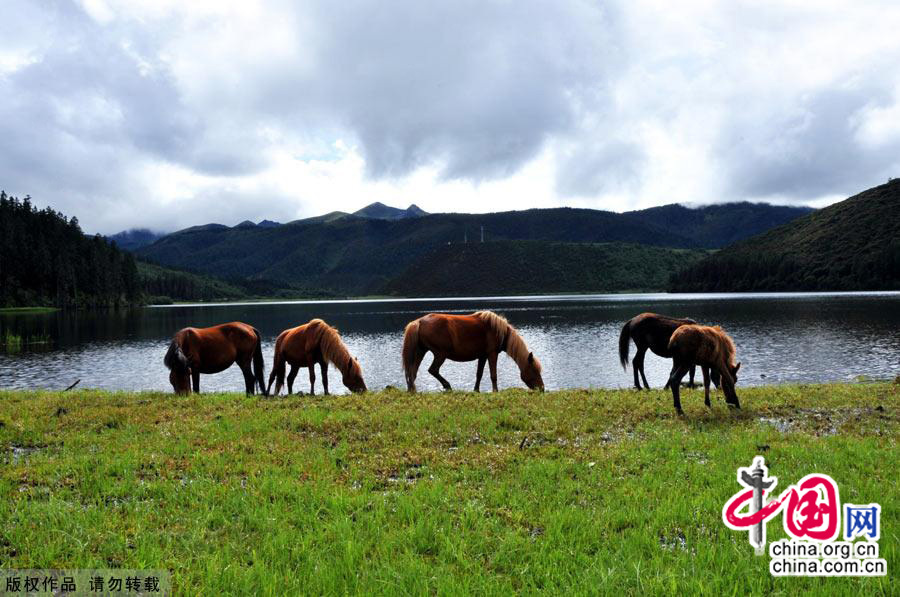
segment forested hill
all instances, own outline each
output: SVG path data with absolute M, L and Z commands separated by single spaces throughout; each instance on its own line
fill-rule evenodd
M 289 223 L 269 229 L 215 226 L 196 227 L 170 235 L 138 251 L 138 255 L 167 266 L 192 268 L 223 278 L 268 280 L 298 289 L 301 293 L 326 291 L 343 295 L 379 294 L 385 286 L 421 258 L 444 246 L 456 247 L 480 241 L 482 225 L 486 241 L 525 240 L 580 243 L 611 242 L 642 243 L 657 246 L 692 247 L 695 243 L 688 239 L 623 215 L 607 212 L 566 208 L 485 214 L 438 214 L 392 220 L 365 218 L 348 215 L 332 219 L 313 218 Z
M 709 251 L 693 249 L 678 249 L 621 243 L 563 243 L 544 241 L 493 241 L 482 243 L 439 247 L 424 256 L 382 289 L 383 294 L 406 296 L 483 296 L 500 292 L 522 295 L 546 293 L 634 292 L 659 290 L 665 287 L 672 272 L 699 261 Z
M 53 306 L 66 307 L 115 306 L 140 302 L 142 294 L 134 256 L 120 250 L 100 236 L 86 237 L 79 226 L 77 218 L 69 219 L 50 208 L 38 210 L 27 196 L 20 200 L 0 191 L 0 307 L 27 306 Z
M 791 291 L 900 289 L 900 179 L 894 179 L 886 184 L 878 186 L 765 233 L 739 242 L 675 275 L 669 287 L 674 291 Z
M 708 248 L 720 248 L 780 226 L 815 211 L 808 207 L 779 206 L 762 203 L 739 202 L 710 205 L 694 208 L 689 208 L 679 204 L 672 204 L 625 213 L 643 221 L 692 239 L 700 246 Z
M 399 294 L 445 293 L 444 285 L 424 286 L 413 292 L 408 285 L 407 270 L 426 258 L 434 259 L 435 251 L 444 248 L 452 252 L 467 244 L 480 243 L 483 227 L 485 244 L 501 241 L 536 241 L 552 243 L 619 243 L 683 249 L 716 246 L 710 239 L 740 235 L 740 223 L 751 211 L 756 221 L 765 221 L 768 207 L 778 213 L 768 218 L 780 221 L 806 212 L 798 209 L 746 204 L 733 204 L 720 210 L 679 208 L 689 215 L 674 224 L 650 210 L 625 214 L 586 209 L 559 208 L 478 214 L 425 214 L 417 211 L 417 216 L 389 219 L 340 213 L 290 222 L 274 228 L 212 224 L 193 227 L 167 236 L 136 252 L 142 257 L 167 266 L 194 269 L 231 280 L 259 280 L 304 294 L 327 292 L 339 295 L 382 294 L 386 289 Z M 590 286 L 590 280 L 597 281 L 583 270 L 583 280 L 566 288 L 570 291 L 601 291 L 613 288 Z M 538 270 L 549 255 L 532 249 L 531 254 Z M 550 292 L 537 281 L 533 292 Z M 639 278 L 633 287 L 644 287 L 648 278 Z M 570 283 L 579 270 L 575 267 L 566 278 Z M 513 292 L 500 284 L 492 292 Z M 691 225 L 691 216 L 706 225 Z M 571 255 L 584 255 L 575 247 Z M 676 260 L 665 261 L 677 269 Z M 559 256 L 559 245 L 551 255 Z

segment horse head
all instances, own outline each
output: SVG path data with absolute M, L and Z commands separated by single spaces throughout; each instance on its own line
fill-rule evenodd
M 176 394 L 190 394 L 192 389 L 191 380 L 192 370 L 188 359 L 177 342 L 173 341 L 170 345 L 164 360 L 166 367 L 170 369 L 170 373 L 169 380 Z
M 529 352 L 526 365 L 520 368 L 521 369 L 520 373 L 522 381 L 531 389 L 539 389 L 540 391 L 544 391 L 544 384 L 541 373 L 541 367 L 539 361 L 534 357 L 532 352 Z
M 351 357 L 348 357 L 348 361 L 343 373 L 343 384 L 354 393 L 359 393 L 366 392 L 367 388 L 363 378 L 361 368 L 357 360 Z

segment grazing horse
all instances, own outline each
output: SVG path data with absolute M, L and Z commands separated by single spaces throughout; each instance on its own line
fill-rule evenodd
M 247 323 L 233 322 L 206 328 L 184 328 L 176 333 L 164 358 L 164 363 L 170 371 L 170 381 L 176 393 L 183 394 L 191 394 L 191 381 L 194 392 L 199 392 L 199 374 L 214 374 L 223 371 L 236 362 L 243 373 L 247 394 L 253 394 L 257 383 L 262 394 L 266 395 L 264 375 L 264 366 L 259 332 Z
M 683 414 L 680 401 L 679 390 L 681 380 L 687 372 L 689 367 L 701 365 L 703 371 L 706 407 L 710 407 L 709 387 L 710 379 L 709 370 L 720 377 L 720 384 L 725 396 L 727 404 L 735 408 L 740 408 L 735 386 L 740 363 L 736 361 L 736 349 L 733 341 L 720 326 L 682 325 L 672 333 L 667 349 L 673 357 L 674 365 L 669 381 L 673 394 L 674 406 L 678 414 Z
M 327 370 L 329 362 L 335 365 L 341 373 L 344 385 L 354 393 L 363 392 L 367 389 L 362 376 L 362 370 L 357 360 L 352 357 L 341 339 L 337 329 L 330 326 L 321 319 L 314 319 L 300 326 L 283 331 L 276 340 L 273 367 L 271 372 L 267 389 L 271 389 L 272 383 L 277 379 L 274 395 L 279 395 L 284 382 L 286 364 L 290 364 L 291 368 L 287 378 L 288 395 L 292 393 L 293 382 L 301 365 L 309 368 L 310 394 L 314 396 L 315 376 L 315 365 L 320 364 L 324 394 L 328 394 L 328 383 Z
M 409 323 L 405 329 L 402 353 L 404 369 L 409 392 L 416 392 L 415 381 L 418 369 L 426 353 L 431 350 L 435 357 L 428 370 L 442 385 L 445 390 L 451 390 L 449 382 L 439 374 L 439 368 L 448 359 L 459 362 L 477 360 L 478 364 L 474 391 L 479 392 L 485 361 L 489 364 L 493 391 L 497 392 L 497 359 L 500 352 L 505 351 L 519 366 L 522 381 L 531 389 L 544 389 L 540 363 L 529 350 L 522 338 L 506 319 L 490 311 L 479 311 L 469 315 L 429 314 Z
M 664 358 L 671 358 L 668 346 L 671 335 L 678 327 L 688 324 L 696 324 L 694 320 L 686 318 L 676 318 L 650 313 L 643 313 L 636 316 L 625 323 L 621 331 L 619 341 L 619 355 L 623 369 L 627 368 L 630 342 L 632 338 L 637 346 L 637 351 L 632 361 L 635 389 L 642 390 L 639 379 L 639 374 L 646 389 L 650 388 L 644 372 L 644 362 L 645 354 L 648 348 L 654 353 Z M 696 368 L 692 367 L 690 371 L 689 384 L 693 387 Z

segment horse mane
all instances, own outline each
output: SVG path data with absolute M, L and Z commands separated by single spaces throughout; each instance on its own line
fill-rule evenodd
M 167 368 L 174 371 L 178 374 L 185 373 L 190 366 L 189 362 L 177 341 L 173 339 L 164 358 L 164 363 Z
M 322 320 L 317 318 L 310 321 L 308 325 L 315 328 L 315 336 L 318 340 L 321 351 L 326 360 L 330 362 L 341 371 L 342 374 L 346 374 L 349 361 L 349 367 L 356 375 L 362 376 L 361 368 L 359 364 L 351 355 L 349 351 L 339 335 L 339 331 Z
M 707 326 L 710 333 L 714 338 L 719 348 L 724 354 L 726 363 L 732 367 L 736 366 L 736 347 L 731 337 L 720 326 L 716 325 L 717 326 Z
M 505 346 L 504 350 L 518 365 L 522 370 L 528 363 L 528 358 L 531 353 L 525 342 L 512 325 L 503 317 L 491 311 L 477 311 L 472 315 L 477 317 L 487 324 L 496 335 L 499 345 Z M 533 356 L 533 362 L 534 366 L 539 373 L 541 372 L 541 365 L 537 358 Z

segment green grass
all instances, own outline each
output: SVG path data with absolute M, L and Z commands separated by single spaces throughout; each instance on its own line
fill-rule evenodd
M 900 516 L 899 384 L 878 384 L 739 387 L 743 411 L 728 412 L 719 393 L 708 412 L 698 391 L 684 391 L 685 418 L 674 416 L 670 396 L 660 391 L 573 390 L 535 394 L 513 389 L 497 394 L 458 393 L 413 395 L 393 390 L 359 396 L 265 398 L 213 394 L 185 397 L 156 393 L 57 392 L 0 392 L 0 567 L 110 567 L 170 569 L 178 594 L 410 593 L 441 594 L 515 592 L 732 595 L 774 593 L 896 594 Z M 772 578 L 766 557 L 755 557 L 745 534 L 731 531 L 721 521 L 721 507 L 738 488 L 735 471 L 761 453 L 782 488 L 813 471 L 829 473 L 839 484 L 842 501 L 882 504 L 881 556 L 888 560 L 887 578 Z M 784 537 L 780 519 L 768 525 L 769 542 Z
M 10 307 L 0 308 L 0 314 L 8 313 L 13 314 L 41 314 L 54 312 L 60 310 L 55 307 L 31 306 L 33 307 Z

